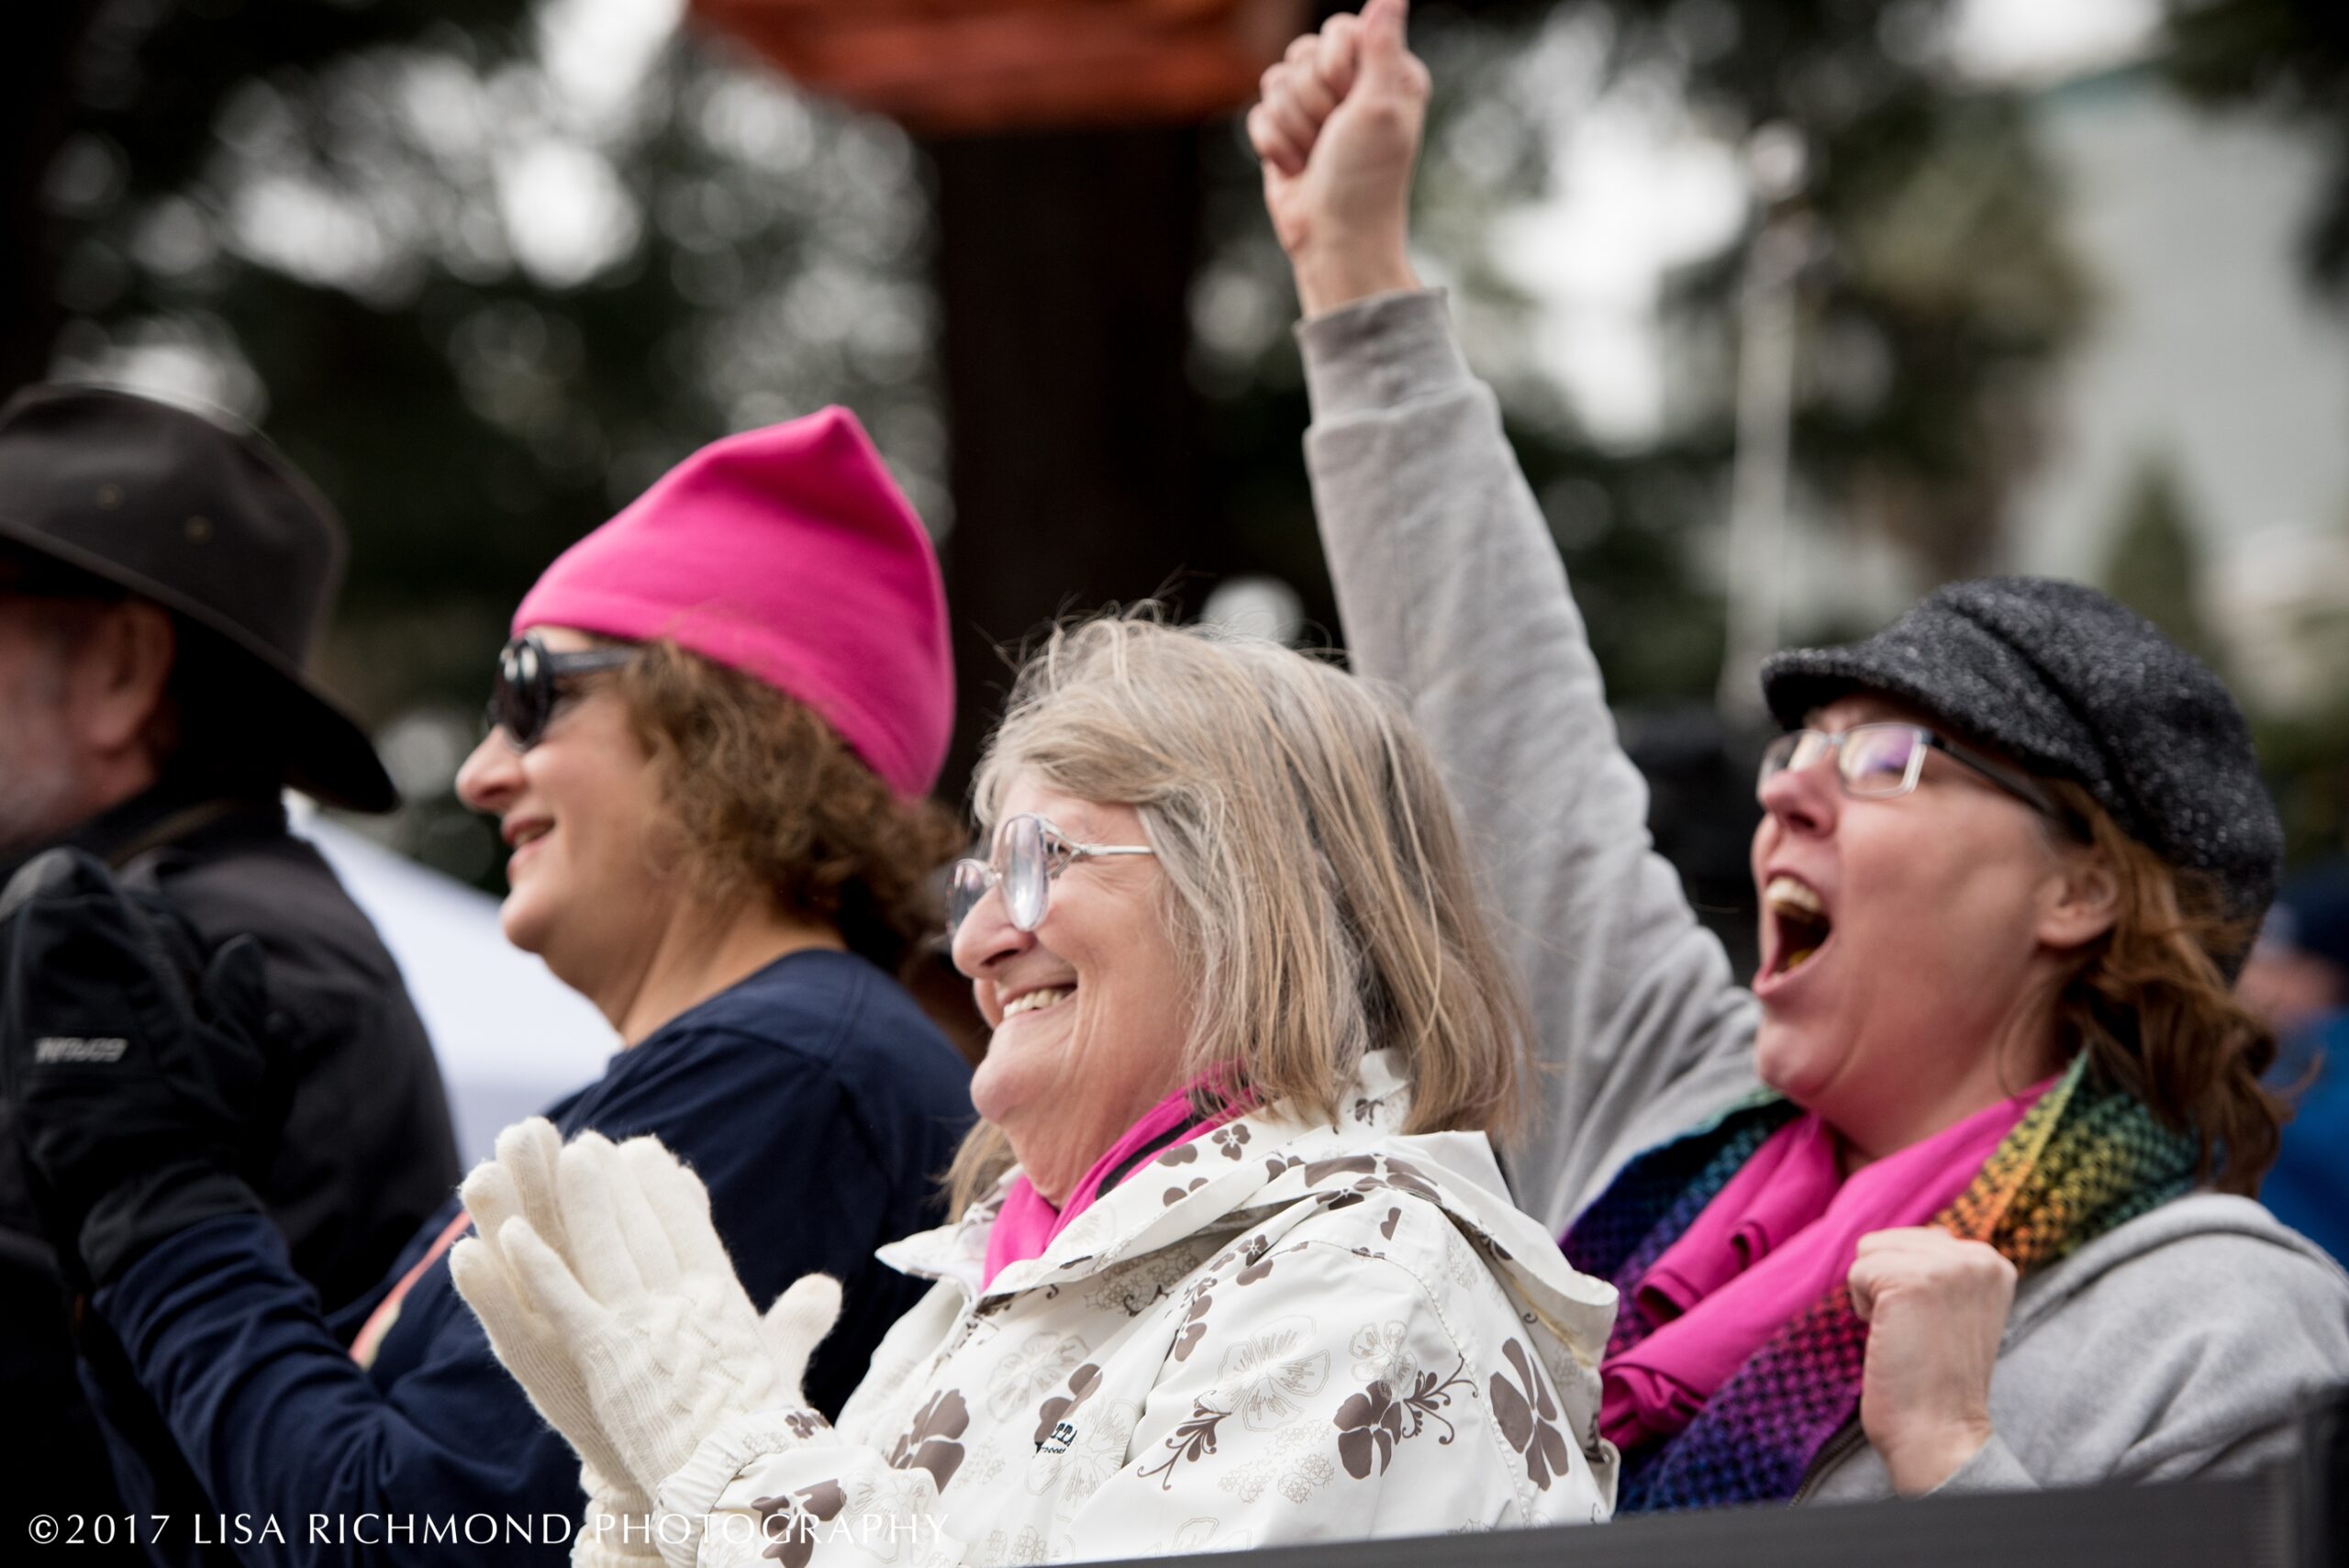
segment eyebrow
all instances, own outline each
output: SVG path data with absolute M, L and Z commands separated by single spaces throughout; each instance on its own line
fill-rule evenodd
M 1069 839 L 1087 842 L 1098 842 L 1100 836 L 1098 823 L 1090 814 L 1090 807 L 1080 803 L 1076 810 L 1067 814 L 1042 812 L 1039 814 L 1056 827 Z

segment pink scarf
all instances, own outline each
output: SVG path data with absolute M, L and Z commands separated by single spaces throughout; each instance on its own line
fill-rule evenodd
M 1105 1181 L 1141 1153 L 1186 1143 L 1246 1111 L 1245 1104 L 1227 1103 L 1223 1108 L 1186 1128 L 1198 1115 L 1190 1099 L 1197 1084 L 1177 1091 L 1154 1106 L 1123 1134 L 1076 1182 L 1065 1209 L 1057 1209 L 1037 1191 L 1024 1173 L 1012 1178 L 988 1239 L 982 1288 L 986 1288 L 1008 1265 L 1039 1257 L 1063 1230 L 1095 1202 Z
M 1637 1343 L 1604 1361 L 1601 1426 L 1604 1435 L 1626 1451 L 1680 1431 L 1739 1368 L 1793 1317 L 1827 1295 L 1849 1274 L 1860 1237 L 1878 1230 L 1926 1224 L 1963 1192 L 2034 1101 L 2056 1081 L 2052 1078 L 1842 1179 L 1839 1173 L 1835 1136 L 1816 1115 L 1799 1117 L 1770 1138 L 1639 1280 L 1636 1304 L 1658 1327 Z

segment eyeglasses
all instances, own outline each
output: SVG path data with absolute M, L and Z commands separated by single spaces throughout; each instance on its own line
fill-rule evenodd
M 1831 753 L 1842 793 L 1856 799 L 1898 798 L 1915 790 L 1928 751 L 1939 751 L 2059 823 L 2070 824 L 2052 797 L 2029 777 L 1920 726 L 1894 722 L 1866 723 L 1835 733 L 1805 728 L 1780 735 L 1765 750 L 1759 769 L 1757 792 L 1779 773 L 1807 768 Z
M 992 888 L 1001 887 L 1008 917 L 1018 929 L 1031 932 L 1040 928 L 1048 908 L 1050 885 L 1076 860 L 1100 856 L 1152 855 L 1156 851 L 1149 846 L 1111 846 L 1074 842 L 1044 817 L 1023 813 L 1006 818 L 997 829 L 992 861 L 966 857 L 952 865 L 947 928 L 951 935 Z
M 640 651 L 632 648 L 603 648 L 573 652 L 549 651 L 534 633 L 509 641 L 500 651 L 485 717 L 487 727 L 503 730 L 509 745 L 517 751 L 526 751 L 541 740 L 562 695 L 559 683 L 579 675 L 618 668 L 638 658 Z

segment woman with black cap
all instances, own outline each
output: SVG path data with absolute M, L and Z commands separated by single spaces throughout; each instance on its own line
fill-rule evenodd
M 2252 1465 L 2288 1446 L 2296 1412 L 2349 1370 L 2349 1277 L 2252 1202 L 2283 1111 L 2258 1084 L 2274 1041 L 2232 998 L 2229 983 L 2275 885 L 2281 838 L 2239 712 L 2218 679 L 2127 609 L 2079 584 L 2010 578 L 1947 586 L 1865 643 L 1777 655 L 1763 682 L 1786 733 L 1765 755 L 1752 866 L 1764 907 L 1762 971 L 1742 988 L 1645 835 L 1645 787 L 1616 742 L 1598 673 L 1542 517 L 1507 447 L 1494 397 L 1464 366 L 1439 299 L 1413 279 L 1406 248 L 1408 187 L 1430 83 L 1404 45 L 1401 0 L 1381 0 L 1296 43 L 1250 119 L 1274 221 L 1297 272 L 1314 423 L 1307 446 L 1321 523 L 1356 667 L 1403 684 L 1440 751 L 1517 932 L 1553 1073 L 1547 1121 L 1512 1164 L 1519 1199 L 1559 1231 L 1570 1260 L 1623 1292 L 1605 1362 L 1601 1427 L 1625 1455 L 1619 1511 L 2179 1477 Z

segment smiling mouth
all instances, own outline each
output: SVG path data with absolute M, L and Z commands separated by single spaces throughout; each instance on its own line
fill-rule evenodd
M 1002 1020 L 1008 1022 L 1013 1018 L 1055 1006 L 1074 995 L 1075 986 L 1048 987 L 1024 993 L 1005 1006 L 1002 1011 Z
M 1769 975 L 1789 974 L 1810 961 L 1831 937 L 1832 923 L 1820 898 L 1813 890 L 1787 875 L 1775 876 L 1764 891 L 1762 904 L 1771 925 Z

